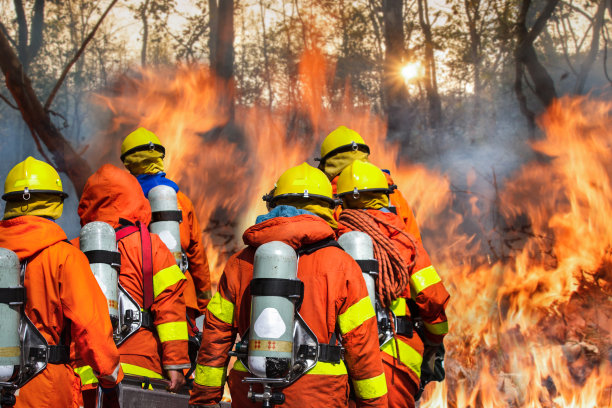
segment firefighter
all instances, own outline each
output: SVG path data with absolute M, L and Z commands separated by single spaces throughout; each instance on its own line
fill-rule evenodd
M 258 217 L 255 224 L 243 233 L 243 240 L 247 247 L 230 258 L 220 279 L 219 288 L 206 309 L 202 344 L 198 357 L 195 382 L 190 401 L 191 406 L 205 406 L 218 404 L 222 397 L 229 358 L 228 354 L 238 334 L 243 337 L 250 324 L 251 280 L 253 276 L 255 252 L 258 248 L 273 241 L 279 241 L 290 246 L 300 254 L 296 275 L 304 284 L 303 298 L 299 313 L 315 335 L 319 345 L 333 345 L 339 337 L 345 350 L 344 361 L 320 358 L 314 367 L 282 391 L 286 398 L 284 404 L 287 408 L 302 407 L 348 407 L 349 377 L 353 385 L 360 406 L 387 407 L 386 387 L 376 334 L 376 320 L 359 267 L 353 259 L 338 247 L 330 224 L 336 225 L 333 216 L 334 203 L 331 185 L 323 173 L 304 163 L 286 171 L 278 180 L 271 196 L 266 197 L 272 210 L 267 214 Z M 247 398 L 248 385 L 241 381 L 246 377 L 252 377 L 241 362 L 236 362 L 228 377 L 233 406 L 242 407 L 262 406 Z M 262 389 L 254 386 L 254 392 L 260 393 Z
M 190 331 L 193 335 L 195 331 L 195 318 L 202 315 L 211 297 L 211 284 L 209 267 L 202 239 L 201 229 L 191 200 L 181 191 L 176 183 L 166 177 L 163 160 L 165 153 L 165 149 L 156 135 L 143 127 L 139 127 L 125 138 L 121 146 L 121 159 L 126 167 L 138 180 L 146 197 L 151 189 L 160 184 L 172 187 L 177 193 L 178 206 L 182 213 L 182 221 L 180 225 L 180 236 L 181 246 L 188 262 L 188 270 L 185 274 L 187 281 L 185 292 L 185 300 L 190 320 Z
M 112 328 L 105 297 L 100 289 L 84 254 L 67 242 L 66 234 L 54 221 L 62 215 L 63 203 L 68 194 L 63 192 L 61 179 L 56 171 L 47 163 L 29 157 L 10 171 L 5 181 L 3 198 L 6 202 L 4 218 L 0 223 L 0 246 L 16 253 L 24 269 L 23 284 L 26 290 L 25 314 L 50 345 L 49 354 L 50 358 L 46 368 L 17 391 L 16 407 L 35 407 L 44 408 L 71 407 L 76 397 L 74 390 L 78 388 L 78 380 L 69 364 L 69 345 L 71 341 L 82 356 L 84 362 L 92 367 L 92 372 L 103 388 L 113 388 L 124 378 L 119 362 L 119 354 L 112 338 Z
M 104 221 L 116 229 L 118 249 L 121 256 L 121 268 L 119 274 L 119 283 L 138 304 L 143 311 L 142 327 L 119 345 L 121 364 L 125 373 L 137 376 L 160 379 L 166 377 L 170 380 L 169 391 L 176 392 L 185 382 L 183 370 L 190 367 L 187 349 L 188 334 L 185 304 L 183 293 L 186 281 L 172 254 L 157 235 L 148 232 L 147 227 L 151 219 L 150 204 L 142 194 L 137 180 L 127 172 L 107 163 L 88 179 L 79 203 L 78 212 L 82 225 L 95 221 Z M 91 368 L 78 364 L 75 370 L 81 377 L 86 405 L 92 402 L 96 380 L 91 375 Z
M 344 168 L 350 164 L 355 160 L 362 160 L 367 161 L 370 153 L 370 149 L 361 136 L 355 131 L 344 126 L 340 126 L 329 134 L 324 140 L 321 146 L 319 162 L 319 169 L 323 171 L 328 177 L 332 183 L 335 195 L 336 189 L 337 178 Z M 390 195 L 390 210 L 396 212 L 402 219 L 406 226 L 406 231 L 421 241 L 420 232 L 413 213 L 405 198 L 400 191 L 396 189 Z M 385 169 L 384 173 L 389 186 L 395 185 L 389 171 Z M 342 207 L 338 207 L 334 217 L 338 218 Z
M 340 214 L 338 235 L 355 229 L 367 233 L 373 240 L 375 249 L 374 254 L 378 253 L 379 272 L 377 286 L 379 303 L 396 315 L 394 326 L 395 337 L 381 345 L 381 350 L 387 381 L 390 408 L 411 408 L 415 406 L 415 397 L 420 391 L 422 358 L 425 354 L 427 370 L 433 371 L 436 356 L 448 331 L 448 326 L 445 309 L 449 299 L 449 295 L 420 241 L 405 232 L 405 224 L 400 217 L 389 210 L 389 195 L 391 191 L 384 173 L 377 167 L 367 162 L 356 160 L 345 168 L 338 177 L 337 184 L 338 197 L 342 199 L 344 211 Z M 414 319 L 421 319 L 424 327 L 419 336 L 413 333 Z M 414 306 L 410 310 L 410 301 Z

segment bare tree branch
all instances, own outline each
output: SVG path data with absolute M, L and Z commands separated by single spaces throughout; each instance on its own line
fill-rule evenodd
M 2 22 L 0 22 L 0 29 L 4 34 L 10 43 L 17 49 L 18 47 L 17 43 L 15 41 L 10 35 L 8 32 L 8 31 Z
M 39 138 L 53 156 L 53 161 L 59 171 L 65 172 L 71 180 L 76 190 L 80 194 L 83 189 L 91 170 L 87 162 L 79 156 L 53 123 L 37 96 L 19 58 L 1 30 L 0 33 L 0 68 L 4 75 L 7 87 L 20 110 L 21 114 L 42 154 L 45 152 L 38 142 Z
M 48 110 L 52 103 L 59 89 L 63 83 L 68 73 L 72 67 L 80 57 L 88 44 L 94 36 L 97 30 L 107 15 L 118 0 L 112 0 L 112 1 L 102 15 L 90 33 L 85 39 L 82 44 L 80 48 L 76 53 L 71 60 L 66 66 L 63 71 L 61 75 L 46 101 L 44 107 L 45 110 Z
M 5 96 L 1 94 L 0 95 L 0 99 L 1 99 L 10 107 L 16 110 L 19 110 L 19 108 L 15 105 Z

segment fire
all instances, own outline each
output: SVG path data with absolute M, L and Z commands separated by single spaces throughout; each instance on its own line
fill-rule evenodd
M 389 170 L 413 208 L 423 232 L 425 244 L 452 297 L 448 311 L 451 333 L 447 338 L 446 382 L 429 386 L 420 407 L 612 407 L 611 331 L 612 305 L 612 223 L 607 219 L 612 213 L 611 104 L 586 98 L 560 99 L 539 121 L 547 136 L 532 147 L 542 156 L 502 183 L 493 205 L 475 196 L 462 205 L 467 209 L 459 214 L 456 197 L 445 174 L 400 160 L 398 146 L 385 142 L 385 119 L 373 113 L 363 99 L 347 90 L 343 95 L 333 94 L 325 87 L 334 67 L 315 49 L 303 55 L 294 94 L 272 110 L 259 106 L 227 106 L 225 85 L 214 79 L 204 66 L 181 66 L 173 71 L 142 71 L 136 79 L 122 78 L 115 89 L 97 97 L 113 119 L 101 134 L 93 138 L 88 152 L 93 163 L 118 162 L 119 143 L 126 134 L 140 124 L 154 131 L 167 147 L 167 172 L 194 201 L 204 234 L 213 277 L 217 282 L 227 257 L 242 247 L 241 234 L 266 208 L 260 197 L 269 191 L 280 174 L 289 167 L 315 158 L 324 135 L 340 125 L 347 125 L 361 133 L 372 149 L 371 162 Z M 487 213 L 499 215 L 495 229 L 466 232 L 465 222 L 478 220 Z M 224 128 L 233 114 L 234 122 Z

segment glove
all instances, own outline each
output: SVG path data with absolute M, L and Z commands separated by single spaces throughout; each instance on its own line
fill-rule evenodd
M 421 380 L 426 383 L 432 381 L 443 381 L 445 377 L 444 360 L 445 350 L 443 344 L 435 345 L 428 345 L 426 344 L 424 349 Z
M 119 399 L 120 401 L 121 382 L 115 386 L 111 388 L 100 387 L 102 394 L 102 406 L 105 408 L 120 408 Z

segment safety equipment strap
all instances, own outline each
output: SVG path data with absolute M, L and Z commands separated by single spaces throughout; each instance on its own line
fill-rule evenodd
M 140 230 L 142 255 L 143 283 L 143 309 L 148 310 L 153 303 L 154 298 L 153 281 L 153 262 L 151 237 L 147 228 L 138 220 L 135 225 L 129 225 L 119 229 L 116 233 L 116 240 L 118 241 Z
M 297 255 L 300 256 L 305 255 L 309 255 L 321 249 L 328 247 L 336 247 L 343 250 L 336 240 L 332 237 L 315 242 L 315 243 L 304 245 L 300 247 L 296 250 Z
M 152 218 L 151 222 L 170 221 L 175 221 L 181 223 L 182 221 L 182 211 L 172 210 L 167 211 L 158 211 L 152 212 Z
M 362 272 L 367 273 L 374 272 L 378 275 L 379 268 L 379 264 L 377 260 L 375 259 L 364 259 L 362 260 L 355 260 L 356 262 L 360 267 L 362 271 Z
M 90 264 L 98 263 L 102 263 L 107 264 L 116 269 L 120 269 L 121 263 L 121 256 L 119 252 L 103 250 L 91 250 L 83 253 L 87 256 Z
M 334 345 L 322 343 L 318 343 L 318 347 L 312 346 L 305 344 L 299 346 L 298 353 L 298 357 L 301 359 L 313 359 L 317 357 L 317 347 L 318 349 L 318 356 L 317 361 L 323 362 L 334 363 L 339 363 L 343 359 L 344 355 L 344 348 L 339 345 Z
M 22 304 L 26 302 L 26 292 L 24 287 L 17 287 L 15 288 L 0 288 L 0 303 L 7 304 L 11 305 Z
M 258 296 L 276 296 L 285 297 L 291 300 L 302 299 L 304 292 L 304 286 L 303 281 L 291 279 L 267 278 L 259 278 L 251 280 L 251 295 Z

